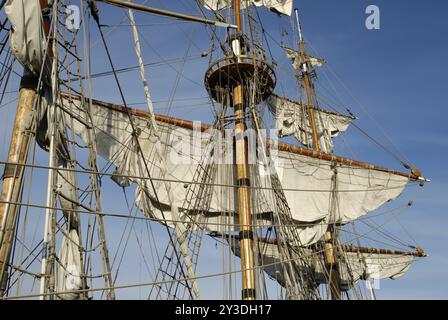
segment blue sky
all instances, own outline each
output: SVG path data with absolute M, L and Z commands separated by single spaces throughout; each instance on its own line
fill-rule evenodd
M 376 295 L 382 299 L 448 299 L 448 281 L 446 275 L 448 268 L 448 218 L 445 211 L 448 206 L 448 173 L 446 167 L 448 152 L 448 105 L 448 82 L 446 78 L 448 70 L 447 18 L 448 2 L 440 0 L 425 1 L 349 0 L 332 1 L 324 0 L 302 0 L 293 2 L 300 11 L 305 38 L 315 52 L 326 59 L 331 69 L 322 70 L 334 79 L 333 72 L 339 76 L 356 98 L 356 102 L 340 84 L 335 89 L 359 119 L 355 122 L 372 136 L 394 150 L 395 146 L 432 181 L 423 188 L 411 187 L 396 201 L 400 206 L 412 199 L 414 203 L 386 228 L 410 241 L 408 234 L 427 251 L 430 257 L 417 261 L 405 276 L 396 281 L 383 281 Z M 195 120 L 211 121 L 211 112 L 202 83 L 208 60 L 200 57 L 200 52 L 209 50 L 209 36 L 200 25 L 189 23 L 165 24 L 173 20 L 136 13 L 136 19 L 139 24 L 153 24 L 140 27 L 144 62 L 176 59 L 186 56 L 191 58 L 185 66 L 178 62 L 147 68 L 147 77 L 157 112 Z M 338 139 L 335 153 L 368 162 L 405 171 L 396 160 L 352 128 Z M 127 26 L 114 29 L 105 28 L 114 63 L 119 68 L 137 65 L 137 61 L 133 47 L 131 30 Z M 279 66 L 277 92 L 291 96 L 296 94 L 295 83 L 283 70 L 289 67 L 288 62 L 272 39 L 267 39 Z M 144 102 L 144 97 L 138 71 L 119 75 L 128 104 Z M 93 81 L 93 96 L 98 99 L 121 103 L 113 78 L 109 77 Z M 219 271 L 221 250 L 216 249 L 213 241 L 205 242 L 203 252 L 204 262 L 198 271 L 199 275 Z M 92 23 L 92 73 L 110 70 L 96 28 Z M 135 269 L 136 265 L 142 266 L 134 247 L 126 256 L 123 275 L 119 279 L 120 284 L 145 280 Z M 104 210 L 126 211 L 120 191 L 109 181 L 104 181 Z M 288 26 L 288 19 L 281 20 L 265 10 L 260 10 L 265 28 L 277 42 L 281 41 L 281 26 Z M 99 4 L 100 14 L 103 24 L 115 24 L 126 20 L 124 10 Z M 197 10 L 190 0 L 175 1 L 180 5 L 174 7 L 171 1 L 147 1 L 151 6 L 195 14 Z M 370 3 L 380 7 L 381 30 L 366 30 L 364 23 L 366 18 L 365 9 Z M 1 130 L 3 137 L 1 159 L 6 157 L 6 143 L 15 103 L 0 108 L 0 113 L 5 124 Z M 205 296 L 220 297 L 214 288 L 219 282 L 201 282 Z M 111 235 L 121 234 L 123 226 L 116 223 L 109 223 Z M 139 290 L 121 294 L 123 298 L 139 298 Z M 369 117 L 374 119 L 393 141 L 393 146 Z M 166 102 L 172 93 L 176 101 L 169 107 Z M 37 177 L 37 183 L 45 183 L 45 174 Z M 15 76 L 9 88 L 14 91 L 17 80 Z M 176 75 L 180 70 L 183 74 L 176 86 Z M 12 100 L 15 93 L 11 93 L 4 101 Z M 127 192 L 132 200 L 132 189 Z M 40 160 L 46 162 L 44 153 Z M 162 237 L 164 230 L 157 230 Z M 326 80 L 322 74 L 318 80 Z M 189 36 L 193 41 L 190 48 Z

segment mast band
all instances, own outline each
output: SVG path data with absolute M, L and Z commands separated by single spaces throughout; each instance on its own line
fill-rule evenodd
M 14 164 L 7 163 L 5 166 L 4 172 L 2 176 L 2 180 L 9 178 L 18 178 L 20 175 L 20 167 Z
M 234 109 L 237 110 L 242 110 L 243 108 L 243 103 L 236 103 L 238 104 L 234 104 Z
M 22 77 L 20 83 L 20 89 L 24 88 L 26 89 L 30 89 L 36 91 L 36 88 L 38 84 L 38 78 L 36 78 L 36 76 L 26 69 L 25 69 Z
M 249 187 L 250 185 L 250 179 L 246 178 L 242 178 L 237 180 L 237 184 L 240 188 L 242 186 Z
M 242 292 L 242 299 L 252 298 L 255 299 L 256 297 L 256 290 L 252 288 L 248 289 L 243 289 Z
M 251 230 L 244 230 L 239 232 L 239 240 L 241 240 L 248 239 L 253 240 L 253 231 Z

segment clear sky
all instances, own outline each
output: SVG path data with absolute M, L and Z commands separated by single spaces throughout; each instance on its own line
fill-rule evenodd
M 448 206 L 448 171 L 446 167 L 448 152 L 448 80 L 448 37 L 448 3 L 443 0 L 371 0 L 295 0 L 294 5 L 300 9 L 305 37 L 312 49 L 327 60 L 330 68 L 322 70 L 331 77 L 337 74 L 349 89 L 356 101 L 339 84 L 336 90 L 359 119 L 355 123 L 395 152 L 394 144 L 406 158 L 432 181 L 423 188 L 411 187 L 397 201 L 399 206 L 413 199 L 413 206 L 405 210 L 387 226 L 388 230 L 404 236 L 406 243 L 416 243 L 425 249 L 429 256 L 416 262 L 406 275 L 397 281 L 383 281 L 377 294 L 380 299 L 448 299 L 448 281 L 446 275 L 448 268 L 448 218 L 446 210 Z M 140 27 L 143 56 L 145 63 L 189 57 L 185 66 L 177 60 L 169 66 L 162 64 L 147 68 L 147 77 L 157 112 L 190 119 L 210 122 L 212 113 L 207 103 L 206 94 L 202 84 L 208 58 L 200 58 L 200 53 L 209 50 L 209 38 L 202 26 L 190 23 L 165 24 L 173 20 L 136 13 L 136 19 L 139 24 L 152 24 Z M 335 153 L 383 166 L 405 171 L 396 160 L 352 128 L 337 141 Z M 137 61 L 132 43 L 132 33 L 129 27 L 104 28 L 116 68 L 135 66 Z M 288 19 L 279 20 L 275 15 L 261 9 L 265 29 L 272 35 L 267 40 L 282 70 L 290 68 L 275 42 L 281 42 L 281 26 L 287 26 Z M 119 74 L 128 104 L 144 102 L 144 97 L 138 71 Z M 93 81 L 93 98 L 121 103 L 112 76 Z M 96 28 L 92 23 L 92 73 L 110 71 Z M 216 249 L 213 242 L 205 242 L 203 263 L 198 270 L 199 275 L 212 272 L 219 272 L 221 251 Z M 103 193 L 105 210 L 126 212 L 122 197 L 113 184 L 105 180 Z M 146 281 L 134 269 L 143 262 L 134 257 L 136 247 L 126 254 L 124 271 L 119 283 Z M 152 0 L 146 2 L 155 7 L 196 14 L 193 0 L 171 1 Z M 128 23 L 123 10 L 99 4 L 100 16 L 104 24 Z M 1 130 L 3 137 L 1 160 L 6 158 L 6 143 L 15 103 L 0 107 L 0 114 L 5 124 Z M 366 7 L 373 4 L 380 8 L 380 30 L 366 30 Z M 279 71 L 278 93 L 295 96 L 295 84 L 285 71 Z M 204 296 L 219 297 L 214 282 L 203 283 Z M 109 234 L 121 234 L 123 227 L 111 222 Z M 121 294 L 123 298 L 140 297 L 139 290 Z M 187 101 L 177 100 L 169 107 L 167 101 L 172 94 L 175 99 L 192 99 Z M 392 145 L 370 116 L 376 121 L 392 141 Z M 9 86 L 12 91 L 17 83 L 15 76 Z M 176 74 L 181 71 L 183 75 L 176 86 Z M 11 93 L 3 103 L 13 99 L 15 93 Z M 41 183 L 45 183 L 45 175 L 40 175 Z M 108 192 L 119 194 L 117 198 L 110 196 Z M 132 200 L 133 194 L 130 190 L 126 193 Z M 133 107 L 145 108 L 144 104 Z M 14 68 L 20 73 L 19 65 Z

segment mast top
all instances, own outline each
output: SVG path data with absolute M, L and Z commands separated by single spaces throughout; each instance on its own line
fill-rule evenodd
M 241 15 L 241 0 L 233 0 L 233 7 L 234 7 L 236 31 L 228 37 L 227 42 L 230 48 L 225 54 L 225 56 L 218 59 L 211 64 L 205 75 L 205 86 L 211 98 L 216 101 L 221 102 L 226 99 L 227 92 L 237 84 L 246 83 L 253 83 L 256 76 L 258 81 L 264 85 L 257 89 L 257 94 L 254 100 L 255 105 L 264 101 L 273 93 L 276 83 L 276 77 L 274 69 L 267 63 L 264 55 L 251 48 L 243 31 Z
M 297 23 L 298 30 L 299 36 L 299 41 L 302 42 L 303 40 L 302 32 L 301 27 L 299 13 L 297 8 L 294 9 Z
M 234 0 L 234 4 L 235 20 L 235 24 L 237 28 L 236 29 L 237 32 L 241 32 L 242 30 L 241 15 L 240 0 Z

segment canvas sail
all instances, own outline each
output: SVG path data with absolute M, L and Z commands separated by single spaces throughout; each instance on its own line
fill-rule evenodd
M 112 276 L 119 276 L 112 273 L 103 224 L 98 229 L 98 243 L 82 244 L 78 206 L 92 213 L 102 212 L 99 186 L 92 178 L 97 172 L 96 145 L 101 156 L 116 167 L 112 179 L 121 187 L 136 185 L 135 205 L 148 217 L 176 229 L 172 233 L 180 246 L 174 245 L 173 250 L 182 254 L 184 259 L 177 259 L 176 271 L 171 276 L 166 272 L 175 263 L 169 253 L 164 256 L 157 272 L 163 272 L 163 282 L 172 283 L 194 279 L 195 249 L 199 251 L 201 237 L 190 251 L 187 223 L 179 222 L 180 217 L 200 216 L 196 226 L 214 232 L 231 232 L 240 230 L 235 193 L 236 185 L 252 187 L 250 199 L 255 205 L 249 209 L 255 229 L 268 227 L 282 218 L 275 210 L 281 211 L 290 226 L 289 213 L 300 232 L 276 233 L 278 243 L 284 238 L 284 244 L 297 234 L 303 246 L 319 242 L 328 225 L 348 223 L 398 197 L 409 181 L 419 179 L 417 171 L 409 175 L 326 154 L 333 150 L 333 138 L 347 129 L 351 120 L 344 116 L 315 109 L 321 147 L 324 153 L 281 144 L 268 162 L 262 159 L 250 164 L 250 179 L 234 179 L 233 144 L 222 144 L 219 135 L 200 129 L 201 134 L 182 124 L 188 121 L 153 114 L 151 106 L 151 121 L 146 113 L 96 101 L 88 107 L 79 99 L 69 100 L 66 95 L 59 96 L 58 78 L 72 92 L 77 92 L 77 84 L 74 88 L 59 77 L 58 66 L 67 67 L 67 75 L 78 75 L 81 71 L 70 67 L 74 62 L 54 59 L 52 78 L 52 94 L 48 81 L 49 71 L 45 59 L 47 47 L 44 35 L 42 14 L 47 23 L 46 1 L 52 7 L 53 1 L 23 0 L 4 0 L 3 5 L 11 23 L 10 36 L 11 51 L 28 73 L 38 76 L 43 66 L 43 90 L 37 90 L 40 99 L 22 123 L 33 121 L 32 132 L 20 132 L 20 126 L 15 126 L 13 133 L 18 132 L 23 135 L 35 132 L 35 140 L 44 150 L 48 150 L 50 135 L 56 146 L 52 142 L 50 166 L 36 166 L 49 169 L 56 175 L 48 180 L 47 221 L 61 209 L 67 219 L 53 224 L 50 233 L 45 233 L 42 248 L 52 259 L 42 261 L 41 289 L 38 296 L 71 300 L 90 297 L 88 293 L 104 289 L 86 287 L 86 279 L 105 277 L 106 287 L 113 293 L 107 297 L 114 299 Z M 398 278 L 407 271 L 415 256 L 406 253 L 348 252 L 342 250 L 339 260 L 341 279 L 347 282 L 369 279 Z M 308 117 L 303 115 L 308 107 L 277 97 L 271 97 L 277 101 L 270 103 L 282 137 L 293 135 L 305 146 L 311 146 L 311 131 Z M 261 264 L 266 272 L 283 285 L 294 283 L 281 265 L 290 253 L 279 250 L 279 245 L 265 243 L 257 247 L 255 260 L 261 252 Z M 196 210 L 197 206 L 187 206 L 188 191 L 193 184 L 208 185 L 196 177 L 203 165 L 204 158 L 215 162 L 216 171 L 211 171 L 211 201 L 206 210 Z M 326 61 L 285 47 L 299 78 L 307 71 L 305 65 L 311 68 L 322 66 Z M 325 274 L 323 256 L 298 244 L 293 251 L 293 261 L 303 260 L 304 254 L 312 257 L 310 271 L 315 273 L 317 279 Z M 293 0 L 240 0 L 243 9 L 251 5 L 264 6 L 281 14 L 291 15 Z M 80 60 L 87 57 L 76 56 L 77 40 L 65 34 L 63 24 L 54 24 L 55 46 L 68 51 L 73 48 L 72 58 Z M 84 253 L 88 259 L 97 248 L 101 248 L 103 270 L 101 274 L 84 269 L 82 262 Z M 83 171 L 91 177 L 92 187 L 82 190 L 91 194 L 86 201 L 78 199 L 77 174 Z M 19 270 L 17 295 L 20 290 L 21 276 L 28 275 L 34 278 L 39 275 L 3 261 L 10 281 Z M 231 0 L 201 0 L 209 9 L 218 10 L 231 6 Z M 89 165 L 85 166 L 70 155 L 77 147 L 86 149 L 82 156 L 89 154 Z M 177 268 L 183 261 L 187 267 L 187 280 L 177 278 Z M 68 152 L 67 128 L 78 136 Z M 98 13 L 93 2 L 89 2 L 90 15 L 96 19 L 100 29 L 104 26 L 98 22 Z M 54 19 L 65 10 L 63 2 L 60 8 L 53 6 Z M 23 181 L 11 188 L 21 197 Z M 240 257 L 239 241 L 233 241 L 232 250 Z M 302 264 L 297 261 L 297 269 L 310 267 L 305 258 Z M 265 169 L 272 163 L 276 171 L 274 175 Z M 11 218 L 9 213 L 5 220 L 9 226 L 6 230 L 20 231 L 9 227 Z M 87 240 L 97 232 L 89 226 Z M 142 79 L 145 85 L 148 106 L 150 101 L 146 80 Z M 20 242 L 17 234 L 12 233 L 15 246 Z M 84 289 L 83 294 L 63 292 Z M 219 163 L 222 158 L 231 159 L 232 163 Z M 307 282 L 303 296 L 308 297 L 309 287 Z M 257 238 L 261 231 L 255 232 L 255 244 L 260 245 Z M 263 54 L 261 46 L 254 42 L 255 48 Z M 143 61 L 140 57 L 141 72 L 144 76 Z M 163 268 L 165 258 L 169 261 L 169 267 Z M 310 70 L 310 81 L 315 75 L 314 70 Z M 17 257 L 11 256 L 8 260 L 15 261 Z M 131 18 L 135 36 L 137 31 Z M 173 297 L 178 299 L 176 287 Z M 52 267 L 44 268 L 49 261 Z M 171 278 L 165 282 L 165 274 Z M 13 282 L 7 293 L 12 291 Z
M 241 8 L 245 8 L 251 4 L 258 6 L 264 6 L 268 8 L 281 14 L 291 16 L 293 4 L 293 0 L 241 0 Z M 233 0 L 202 0 L 205 7 L 212 10 L 220 10 L 232 7 Z
M 141 210 L 156 219 L 164 220 L 159 211 L 153 209 L 157 198 L 166 210 L 165 217 L 170 218 L 168 197 L 160 179 L 169 180 L 174 197 L 173 204 L 181 208 L 185 199 L 188 185 L 195 182 L 194 175 L 210 143 L 211 136 L 205 132 L 199 137 L 195 137 L 197 132 L 168 123 L 160 116 L 156 116 L 158 127 L 157 134 L 150 130 L 149 119 L 141 112 L 133 113 L 134 124 L 137 128 L 139 140 L 147 161 L 143 161 L 132 138 L 132 130 L 126 109 L 97 101 L 93 102 L 91 116 L 95 129 L 99 155 L 116 165 L 118 181 L 125 186 L 133 182 L 139 185 L 136 192 L 136 203 Z M 409 181 L 409 177 L 390 172 L 354 166 L 280 150 L 274 163 L 293 218 L 302 229 L 301 240 L 304 245 L 316 242 L 323 234 L 328 223 L 348 223 L 373 210 L 385 203 L 399 196 Z M 211 231 L 227 231 L 231 228 L 237 230 L 238 218 L 236 213 L 232 190 L 234 183 L 232 166 L 228 164 L 218 164 L 213 183 L 215 184 L 210 207 L 205 215 L 207 229 Z M 85 141 L 87 141 L 85 126 L 89 124 L 89 118 L 79 106 L 79 100 L 63 98 L 62 108 L 67 116 L 74 115 L 74 126 L 70 127 L 70 121 L 65 121 L 71 129 Z M 264 203 L 259 205 L 253 219 L 259 227 L 266 227 L 272 224 L 271 214 L 274 204 L 269 201 L 270 197 L 266 195 Z M 332 180 L 335 173 L 337 167 L 338 202 L 337 212 L 330 214 L 330 201 L 334 193 Z M 142 180 L 148 178 L 144 162 L 147 163 L 157 191 L 157 196 L 143 187 Z M 161 176 L 160 164 L 154 155 L 156 151 L 162 153 L 168 176 Z M 260 185 L 268 189 L 259 191 L 269 193 L 270 174 L 260 174 Z M 226 157 L 231 156 L 230 146 L 219 151 Z
M 81 245 L 77 231 L 72 228 L 63 238 L 56 270 L 56 291 L 61 292 L 74 291 L 82 289 L 82 283 L 81 279 L 82 269 L 80 249 Z M 63 294 L 58 294 L 59 298 L 66 300 L 75 300 L 79 299 L 79 293 L 65 293 Z
M 98 102 L 94 102 L 92 106 L 92 119 L 95 129 L 99 155 L 115 164 L 116 170 L 113 180 L 121 186 L 128 186 L 133 182 L 139 184 L 136 193 L 136 204 L 144 212 L 153 218 L 160 221 L 165 220 L 160 211 L 154 208 L 158 207 L 156 199 L 162 204 L 163 214 L 168 225 L 172 226 L 170 208 L 170 202 L 162 179 L 168 180 L 173 197 L 172 201 L 175 206 L 181 208 L 186 197 L 188 186 L 194 182 L 194 175 L 207 149 L 210 141 L 210 134 L 205 133 L 197 138 L 193 131 L 157 120 L 158 132 L 153 132 L 149 123 L 149 118 L 132 115 L 134 124 L 137 129 L 139 141 L 145 155 L 145 162 L 141 157 L 134 139 L 132 139 L 132 129 L 127 114 L 107 107 Z M 238 218 L 234 213 L 234 203 L 232 198 L 227 195 L 233 191 L 227 186 L 215 186 L 213 190 L 212 200 L 206 218 L 206 222 L 209 228 L 224 231 L 228 228 L 237 228 Z M 70 124 L 70 120 L 65 122 L 82 140 L 87 141 L 85 126 L 90 122 L 87 115 L 79 108 L 79 100 L 70 102 L 65 98 L 62 105 L 63 110 L 71 112 L 65 116 L 75 115 L 73 128 Z M 214 180 L 214 184 L 233 185 L 233 166 L 228 164 L 219 164 Z M 266 213 L 260 212 L 259 224 L 270 226 L 268 203 L 265 204 Z M 146 165 L 150 171 L 150 175 L 153 180 L 157 195 L 143 183 L 148 177 Z M 166 168 L 166 176 L 162 173 L 160 160 Z M 155 156 L 158 152 L 161 157 Z
M 313 243 L 321 237 L 328 223 L 347 223 L 399 196 L 410 178 L 391 173 L 347 165 L 339 165 L 331 161 L 280 151 L 276 160 L 276 166 L 293 218 L 303 230 L 301 241 L 305 244 Z M 193 182 L 194 174 L 211 140 L 211 136 L 206 134 L 195 140 L 192 131 L 159 121 L 158 132 L 151 132 L 147 117 L 133 116 L 137 125 L 140 144 L 147 158 L 145 162 L 138 152 L 132 138 L 133 132 L 128 117 L 125 112 L 107 108 L 100 104 L 93 104 L 92 120 L 97 132 L 95 137 L 100 155 L 116 165 L 118 176 L 126 175 L 148 179 L 148 170 L 145 163 L 150 162 L 150 177 L 171 180 L 170 190 L 176 197 L 170 202 L 168 192 L 160 180 L 156 184 L 158 195 L 154 195 L 152 190 L 146 190 L 141 178 L 123 179 L 139 184 L 136 196 L 137 205 L 145 212 L 151 211 L 155 219 L 166 220 L 154 208 L 154 201 L 158 201 L 169 209 L 171 202 L 180 208 L 185 200 L 188 185 Z M 42 63 L 44 48 L 42 44 L 40 15 L 30 9 L 37 9 L 38 1 L 8 1 L 6 11 L 11 20 L 18 39 L 15 53 L 21 62 L 35 72 Z M 220 226 L 237 225 L 238 221 L 233 197 L 229 197 L 229 185 L 234 185 L 233 172 L 230 164 L 219 164 L 214 183 L 226 185 L 214 187 L 212 200 L 207 215 L 207 229 L 222 231 Z M 72 130 L 88 142 L 86 126 L 90 122 L 89 118 L 79 106 L 75 108 L 66 100 L 61 103 L 67 117 L 70 113 L 76 116 Z M 262 227 L 270 225 L 273 204 L 267 200 L 259 206 L 255 221 Z M 338 187 L 344 192 L 338 192 L 338 211 L 330 214 L 330 198 L 333 193 L 331 183 L 337 166 Z M 270 188 L 270 175 L 262 175 L 261 184 Z M 45 125 L 38 125 L 38 136 L 45 136 Z M 231 149 L 228 145 L 223 152 L 225 157 L 231 157 Z M 321 135 L 327 142 L 331 141 L 326 133 Z M 162 153 L 162 158 L 152 157 L 157 152 Z M 166 164 L 167 173 L 163 175 L 162 167 Z M 41 108 L 41 117 L 46 113 L 45 108 Z M 340 125 L 335 128 L 340 131 L 345 129 Z M 192 151 L 183 154 L 182 150 Z M 254 4 L 263 4 L 257 0 Z M 155 162 L 163 160 L 164 164 Z M 69 125 L 71 121 L 64 121 Z
M 272 95 L 267 101 L 270 109 L 276 120 L 275 128 L 278 130 L 279 137 L 294 136 L 299 142 L 308 147 L 312 146 L 313 141 L 313 131 L 311 126 L 308 107 L 305 105 L 280 96 Z M 334 150 L 333 138 L 337 137 L 340 132 L 345 132 L 349 127 L 354 118 L 350 116 L 343 115 L 338 113 L 330 112 L 320 109 L 314 109 L 315 120 L 319 144 L 322 151 L 326 153 L 330 153 Z
M 396 279 L 402 276 L 407 272 L 415 258 L 416 254 L 412 252 L 390 253 L 341 252 L 340 256 L 340 273 L 342 289 L 349 290 L 358 280 L 369 280 Z M 262 267 L 263 271 L 267 273 L 271 279 L 276 280 L 280 285 L 285 286 L 284 270 L 281 256 L 279 250 L 278 244 L 275 244 L 263 241 L 257 241 L 256 246 L 259 253 L 259 263 Z M 325 261 L 322 252 L 317 253 L 308 248 L 300 248 L 311 263 L 312 270 L 316 284 L 323 284 L 327 283 L 327 278 L 325 274 Z M 230 236 L 223 236 L 230 245 L 232 251 L 236 256 L 240 257 L 240 242 L 236 237 Z
M 349 267 L 349 269 L 355 281 L 361 280 L 380 279 L 397 279 L 406 273 L 414 260 L 414 256 L 410 255 L 379 254 L 371 253 L 353 253 L 346 253 Z
M 283 47 L 287 56 L 287 57 L 291 59 L 292 66 L 297 70 L 302 70 L 302 67 L 304 63 L 306 63 L 310 66 L 314 68 L 315 67 L 321 67 L 326 63 L 324 59 L 311 56 L 303 54 L 293 49 L 285 47 Z
M 19 62 L 29 71 L 38 76 L 40 75 L 45 55 L 46 47 L 46 43 L 39 0 L 7 0 L 5 4 L 5 12 L 11 24 L 10 37 L 10 47 L 12 52 Z M 44 72 L 45 76 L 49 74 L 49 69 Z

